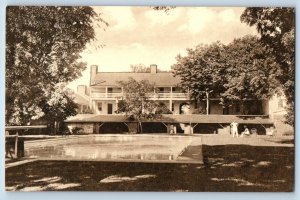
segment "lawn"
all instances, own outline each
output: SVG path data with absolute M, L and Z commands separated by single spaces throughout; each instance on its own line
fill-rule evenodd
M 6 169 L 6 190 L 15 191 L 39 191 L 43 190 L 48 191 L 56 190 L 69 191 L 179 191 L 266 191 L 270 192 L 275 191 L 293 191 L 294 183 L 294 147 L 270 146 L 256 146 L 232 144 L 226 145 L 203 145 L 203 152 L 204 164 L 156 163 L 105 162 L 61 161 L 38 161 Z

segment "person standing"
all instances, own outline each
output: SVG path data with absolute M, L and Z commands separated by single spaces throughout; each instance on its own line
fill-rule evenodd
M 236 137 L 234 136 L 238 137 L 238 123 L 234 121 L 230 124 L 231 128 L 232 133 L 231 131 L 232 134 L 232 137 Z

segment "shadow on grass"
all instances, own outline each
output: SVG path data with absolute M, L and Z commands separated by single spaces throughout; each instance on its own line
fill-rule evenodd
M 294 148 L 286 147 L 262 147 L 242 145 L 231 145 L 209 146 L 204 145 L 203 149 L 204 165 L 194 164 L 130 163 L 96 162 L 69 161 L 40 161 L 6 169 L 6 190 L 13 190 L 33 191 L 45 190 L 100 191 L 271 191 L 292 191 L 294 183 Z

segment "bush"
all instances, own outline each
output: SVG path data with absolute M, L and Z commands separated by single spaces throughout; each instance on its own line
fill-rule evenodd
M 84 132 L 83 128 L 77 127 L 73 127 L 75 128 L 72 128 L 71 132 L 72 130 L 72 134 L 83 134 Z

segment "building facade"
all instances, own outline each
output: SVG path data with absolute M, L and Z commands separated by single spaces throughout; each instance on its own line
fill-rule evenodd
M 156 65 L 150 65 L 150 72 L 100 72 L 97 65 L 93 65 L 91 68 L 89 94 L 89 106 L 94 114 L 109 115 L 114 115 L 116 110 L 118 109 L 118 102 L 123 98 L 123 91 L 118 82 L 121 81 L 126 81 L 131 77 L 138 81 L 143 80 L 147 80 L 152 83 L 154 83 L 157 89 L 155 94 L 151 99 L 159 102 L 165 104 L 173 114 L 195 114 L 228 115 L 272 115 L 278 111 L 277 107 L 274 108 L 275 101 L 277 101 L 278 97 L 274 97 L 271 101 L 265 100 L 256 101 L 252 100 L 246 101 L 242 107 L 238 101 L 232 106 L 225 108 L 220 104 L 220 100 L 217 98 L 210 98 L 208 110 L 207 112 L 207 103 L 205 99 L 201 100 L 196 104 L 189 100 L 189 94 L 182 91 L 180 87 L 180 77 L 174 77 L 171 72 L 159 72 Z
M 252 100 L 244 101 L 243 105 L 237 100 L 232 106 L 224 108 L 220 103 L 220 98 L 215 98 L 203 99 L 199 100 L 197 104 L 190 100 L 189 94 L 183 91 L 180 86 L 180 77 L 174 77 L 171 72 L 159 72 L 156 65 L 151 65 L 149 72 L 100 72 L 97 65 L 91 66 L 90 83 L 89 87 L 85 86 L 78 86 L 77 93 L 86 100 L 88 99 L 89 111 L 77 116 L 72 117 L 65 122 L 70 126 L 80 128 L 84 130 L 83 132 L 88 134 L 109 133 L 118 133 L 129 132 L 132 125 L 136 126 L 135 122 L 130 122 L 125 115 L 115 113 L 118 109 L 118 102 L 124 98 L 123 88 L 119 84 L 120 81 L 128 81 L 130 77 L 137 81 L 146 80 L 154 84 L 156 88 L 151 99 L 165 105 L 164 107 L 169 109 L 170 112 L 162 118 L 149 122 L 143 122 L 143 131 L 146 133 L 171 133 L 174 126 L 179 131 L 189 134 L 194 133 L 221 133 L 228 134 L 230 122 L 237 121 L 240 125 L 240 133 L 244 124 L 251 128 L 257 129 L 259 134 L 267 134 L 274 126 L 278 132 L 283 134 L 288 131 L 292 132 L 293 128 L 283 123 L 286 112 L 284 108 L 286 104 L 286 100 L 283 96 L 275 95 L 267 100 Z M 81 101 L 81 104 L 86 105 L 86 101 Z

